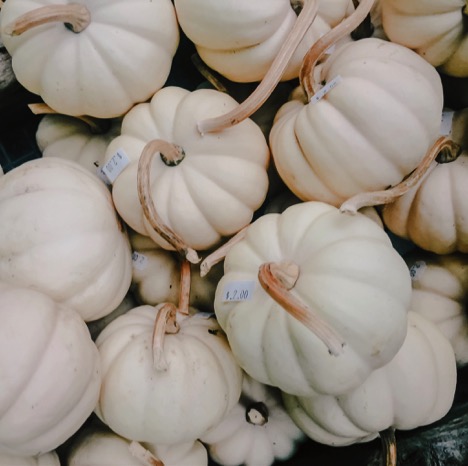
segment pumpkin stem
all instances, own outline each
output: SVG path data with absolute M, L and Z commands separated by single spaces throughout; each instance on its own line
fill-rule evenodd
M 159 140 L 153 140 L 147 143 L 143 150 L 138 164 L 137 181 L 139 199 L 145 217 L 155 231 L 177 251 L 185 257 L 190 263 L 198 263 L 200 260 L 196 251 L 188 246 L 170 227 L 165 224 L 159 216 L 151 195 L 151 187 L 150 179 L 152 158 L 157 153 L 163 154 L 166 159 L 174 161 L 177 157 L 181 157 L 179 147 L 165 141 Z
M 340 40 L 353 31 L 361 24 L 370 12 L 375 0 L 361 0 L 359 5 L 353 13 L 342 21 L 335 27 L 327 33 L 322 36 L 309 50 L 303 60 L 299 76 L 300 83 L 309 102 L 315 93 L 313 80 L 314 76 L 314 70 L 319 60 L 326 51 Z
M 263 105 L 281 79 L 293 53 L 296 49 L 314 20 L 318 11 L 318 0 L 307 0 L 304 5 L 293 28 L 288 35 L 284 43 L 275 58 L 270 68 L 256 89 L 238 107 L 224 115 L 218 117 L 206 119 L 198 123 L 198 129 L 202 135 L 211 132 L 219 131 L 233 126 L 248 118 Z
M 397 466 L 397 448 L 395 434 L 395 429 L 391 427 L 379 433 L 381 441 L 383 453 L 382 460 L 382 466 Z
M 102 134 L 106 132 L 109 128 L 109 122 L 106 120 L 94 118 L 90 116 L 84 115 L 74 117 L 89 125 L 89 129 L 92 134 Z M 45 103 L 33 103 L 28 105 L 28 107 L 34 115 L 55 114 L 59 113 L 53 109 Z
M 460 146 L 445 136 L 440 136 L 430 148 L 416 169 L 400 183 L 388 189 L 380 191 L 360 193 L 352 197 L 343 203 L 340 207 L 340 212 L 355 215 L 360 208 L 392 203 L 411 189 L 416 186 L 419 182 L 426 174 L 435 160 L 439 163 L 447 163 L 456 159 L 461 152 Z
M 147 466 L 164 466 L 164 463 L 154 456 L 150 451 L 145 448 L 138 442 L 132 441 L 129 446 L 129 450 L 132 456 L 138 460 L 142 465 Z
M 269 411 L 267 406 L 263 402 L 259 401 L 260 402 L 252 402 L 246 406 L 245 413 L 245 418 L 248 423 L 254 425 L 258 426 L 262 426 L 268 423 L 269 417 Z
M 245 237 L 248 225 L 238 232 L 225 243 L 206 257 L 200 264 L 200 276 L 203 277 L 207 275 L 213 266 L 217 264 L 222 261 L 233 246 L 239 242 Z
M 20 16 L 14 21 L 4 28 L 4 34 L 15 36 L 19 35 L 35 27 L 52 22 L 60 22 L 64 23 L 66 27 L 75 33 L 81 32 L 91 23 L 91 16 L 88 8 L 84 5 L 77 3 L 70 3 L 61 5 L 57 4 L 44 6 L 30 11 Z
M 189 260 L 183 260 L 181 264 L 181 273 L 179 293 L 179 301 L 177 311 L 182 314 L 187 315 L 189 314 L 190 291 L 191 285 L 191 268 Z
M 200 57 L 198 53 L 194 53 L 191 57 L 192 62 L 200 74 L 217 90 L 224 93 L 228 93 L 226 86 L 222 83 L 218 73 L 217 73 L 204 62 Z
M 312 309 L 308 306 L 291 292 L 299 276 L 299 267 L 293 262 L 284 261 L 279 263 L 265 263 L 260 266 L 258 276 L 259 282 L 268 295 L 281 306 L 291 315 L 303 324 L 317 336 L 327 347 L 330 354 L 334 356 L 342 354 L 345 343 L 338 333 Z
M 166 303 L 156 306 L 156 312 L 157 312 L 153 329 L 152 343 L 153 357 L 153 366 L 156 371 L 166 371 L 168 368 L 168 364 L 164 357 L 164 338 L 165 334 L 176 334 L 179 330 L 179 326 L 177 320 L 177 309 L 175 305 L 171 303 Z

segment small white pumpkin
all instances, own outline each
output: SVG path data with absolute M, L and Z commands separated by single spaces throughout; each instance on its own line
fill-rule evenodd
M 447 414 L 453 403 L 457 378 L 455 357 L 451 344 L 432 322 L 417 313 L 411 312 L 408 315 L 408 331 L 406 339 L 397 355 L 385 366 L 374 371 L 362 385 L 351 391 L 338 397 L 317 394 L 310 397 L 295 397 L 287 394 L 283 396 L 286 408 L 291 417 L 307 436 L 318 442 L 334 446 L 342 446 L 371 440 L 387 429 L 408 430 L 435 422 Z
M 201 437 L 202 442 L 208 445 L 209 456 L 218 463 L 227 466 L 243 465 L 248 466 L 270 466 L 277 460 L 287 460 L 295 453 L 297 445 L 304 437 L 303 433 L 295 424 L 284 409 L 280 391 L 274 387 L 265 385 L 244 374 L 241 397 L 238 403 L 220 423 Z
M 0 453 L 0 464 L 3 466 L 60 466 L 60 461 L 57 453 L 55 451 L 36 456 L 21 456 L 11 455 L 4 453 Z
M 316 392 L 339 394 L 358 386 L 373 370 L 389 362 L 399 349 L 406 334 L 406 317 L 411 297 L 411 281 L 405 262 L 392 246 L 389 237 L 380 226 L 362 214 L 352 216 L 341 214 L 337 208 L 321 202 L 305 202 L 288 207 L 282 214 L 266 214 L 247 227 L 245 237 L 230 249 L 224 260 L 224 274 L 217 287 L 214 306 L 219 323 L 226 333 L 233 352 L 242 368 L 251 376 L 263 383 L 275 386 L 287 392 L 304 395 Z M 301 309 L 291 311 L 289 303 L 280 303 L 270 290 L 274 289 L 275 295 L 283 293 L 289 301 L 299 301 Z M 312 324 L 318 320 L 323 334 Z M 275 279 L 283 284 L 282 289 L 275 285 Z
M 179 43 L 179 30 L 174 8 L 170 0 L 119 0 L 111 2 L 104 0 L 81 0 L 77 3 L 66 0 L 10 0 L 2 6 L 0 33 L 6 48 L 12 56 L 12 67 L 17 79 L 27 90 L 41 96 L 43 101 L 59 113 L 75 116 L 89 115 L 101 118 L 111 118 L 123 115 L 136 103 L 146 100 L 163 86 L 169 74 L 173 58 Z M 22 33 L 15 25 L 22 15 L 42 13 L 47 6 L 52 21 L 31 28 Z M 58 8 L 63 15 L 57 18 L 52 15 Z
M 25 163 L 10 171 L 0 178 L 0 219 L 3 226 L 0 232 L 0 280 L 13 284 L 42 291 L 53 299 L 78 311 L 86 321 L 97 319 L 109 313 L 118 306 L 128 291 L 131 281 L 131 250 L 127 235 L 115 211 L 108 188 L 95 176 L 77 163 L 53 157 L 35 159 Z
M 98 417 L 116 433 L 128 439 L 159 444 L 171 444 L 188 442 L 198 438 L 222 419 L 238 401 L 241 391 L 242 373 L 232 354 L 224 334 L 215 320 L 208 315 L 198 313 L 190 316 L 177 315 L 178 332 L 164 335 L 164 340 L 157 351 L 153 350 L 155 322 L 158 326 L 165 306 L 160 305 L 156 308 L 146 305 L 132 309 L 112 322 L 101 332 L 96 342 L 101 356 L 103 371 L 103 383 L 99 401 L 95 410 Z
M 91 414 L 98 400 L 101 383 L 101 377 L 99 353 L 82 318 L 75 311 L 58 304 L 43 293 L 1 283 L 0 288 L 0 389 L 0 452 L 19 456 L 38 455 L 55 449 L 73 435 Z

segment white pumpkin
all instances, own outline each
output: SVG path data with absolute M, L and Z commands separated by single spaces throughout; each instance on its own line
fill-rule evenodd
M 337 206 L 358 193 L 385 189 L 398 183 L 415 169 L 439 135 L 440 120 L 443 104 L 443 95 L 440 77 L 434 68 L 414 52 L 405 47 L 375 38 L 368 38 L 342 45 L 327 59 L 315 77 L 308 76 L 307 95 L 301 92 L 295 93 L 298 97 L 285 104 L 277 113 L 270 135 L 270 147 L 277 170 L 286 185 L 302 200 L 318 200 Z
M 12 455 L 4 453 L 0 453 L 0 464 L 6 466 L 60 466 L 60 462 L 57 453 L 53 451 L 37 456 L 20 456 Z
M 138 301 L 142 304 L 156 305 L 162 302 L 178 303 L 180 286 L 180 259 L 174 252 L 163 249 L 147 237 L 130 231 L 130 241 L 133 251 L 133 266 L 131 290 Z M 208 276 L 201 278 L 199 266 L 191 265 L 190 305 L 204 312 L 213 312 L 213 304 L 217 281 L 221 278 L 223 265 L 219 264 Z
M 91 126 L 83 120 L 65 115 L 53 114 L 43 115 L 40 121 L 36 133 L 36 140 L 38 147 L 41 152 L 43 157 L 62 157 L 66 159 L 74 161 L 82 165 L 92 173 L 99 176 L 99 171 L 102 166 L 106 150 L 108 145 L 120 132 L 121 119 L 116 119 L 102 122 L 101 125 L 105 127 L 101 129 L 96 126 Z
M 101 383 L 100 360 L 98 351 L 82 318 L 74 311 L 56 303 L 46 295 L 39 292 L 1 283 L 0 288 L 0 390 L 0 452 L 19 456 L 38 455 L 54 450 L 74 434 L 91 414 L 98 400 Z
M 452 344 L 458 364 L 462 365 L 468 363 L 468 319 L 466 315 L 465 305 L 468 291 L 468 258 L 463 254 L 438 255 L 421 251 L 417 251 L 405 258 L 411 273 L 413 287 L 411 309 L 435 323 Z
M 77 310 L 85 320 L 95 320 L 109 313 L 119 305 L 130 287 L 131 279 L 131 250 L 127 235 L 115 211 L 109 191 L 101 181 L 77 163 L 52 157 L 28 161 L 0 177 L 0 218 L 3 226 L 0 233 L 0 280 L 13 284 L 42 291 L 56 301 Z
M 260 81 L 267 72 L 297 20 L 296 6 L 303 8 L 302 3 L 285 0 L 267 0 L 257 1 L 253 4 L 248 0 L 220 0 L 216 2 L 209 0 L 175 0 L 175 6 L 181 28 L 191 41 L 195 43 L 198 54 L 207 65 L 232 81 L 241 82 L 251 82 Z M 298 76 L 303 57 L 311 45 L 354 10 L 351 0 L 332 0 L 322 1 L 318 0 L 318 14 L 290 60 L 282 79 L 290 80 Z
M 241 397 L 238 403 L 219 424 L 202 436 L 201 440 L 208 445 L 209 456 L 218 463 L 227 466 L 243 465 L 248 466 L 270 466 L 277 460 L 287 460 L 295 453 L 297 445 L 304 437 L 303 433 L 295 424 L 284 409 L 280 391 L 273 387 L 265 385 L 244 374 Z
M 166 334 L 157 359 L 153 350 L 153 331 L 156 319 L 160 318 L 162 306 L 156 308 L 147 305 L 138 307 L 117 318 L 103 330 L 96 341 L 101 357 L 103 369 L 103 384 L 96 412 L 100 419 L 119 435 L 132 440 L 162 444 L 172 444 L 193 441 L 219 422 L 237 402 L 241 393 L 242 373 L 231 352 L 224 334 L 214 319 L 204 314 L 184 316 L 178 313 L 177 321 L 180 328 L 176 333 Z
M 150 195 L 162 221 L 194 249 L 208 249 L 220 241 L 222 237 L 232 235 L 250 222 L 254 212 L 264 201 L 268 187 L 267 167 L 269 162 L 269 148 L 260 128 L 250 120 L 246 120 L 232 128 L 221 132 L 202 135 L 197 128 L 197 121 L 223 114 L 239 105 L 229 96 L 216 90 L 200 89 L 192 92 L 176 87 L 166 87 L 155 94 L 151 102 L 137 105 L 123 117 L 121 134 L 110 143 L 106 155 L 107 162 L 119 151 L 123 151 L 129 159 L 129 164 L 125 166 L 113 183 L 112 193 L 116 208 L 127 224 L 138 233 L 149 236 L 164 248 L 173 248 L 153 228 L 144 215 L 138 194 L 137 183 L 138 162 L 145 146 L 156 139 L 170 142 L 170 147 L 177 150 L 180 157 L 177 161 L 170 160 L 167 153 L 153 157 L 150 166 Z
M 288 207 L 282 214 L 266 214 L 247 227 L 245 237 L 231 248 L 224 261 L 224 275 L 218 284 L 214 306 L 219 323 L 226 333 L 233 352 L 242 368 L 251 376 L 260 382 L 278 387 L 284 391 L 301 395 L 311 394 L 316 391 L 334 394 L 344 393 L 357 386 L 377 368 L 389 362 L 399 349 L 406 335 L 406 318 L 411 296 L 411 282 L 408 270 L 402 258 L 393 248 L 387 234 L 373 221 L 359 213 L 354 216 L 342 215 L 337 208 L 320 202 L 305 202 Z M 302 310 L 292 312 L 268 293 L 263 288 L 273 288 L 272 280 L 261 282 L 259 276 L 274 268 L 273 277 L 283 282 L 283 291 L 289 301 L 296 300 L 302 304 Z M 321 321 L 319 326 L 309 325 L 311 320 Z M 334 334 L 330 339 L 319 333 L 319 328 L 327 335 Z
M 18 81 L 29 91 L 39 95 L 51 107 L 59 113 L 76 116 L 87 115 L 103 118 L 111 118 L 123 115 L 136 103 L 146 100 L 163 86 L 168 76 L 179 41 L 179 30 L 174 8 L 170 0 L 121 0 L 110 2 L 103 0 L 82 0 L 78 3 L 67 0 L 11 0 L 3 5 L 0 26 L 0 33 L 5 46 L 12 57 L 12 67 Z M 52 14 L 59 8 L 66 14 L 22 32 L 14 25 L 24 14 L 40 14 L 46 6 Z
M 383 25 L 385 32 L 391 41 L 399 43 L 415 50 L 430 63 L 435 67 L 439 67 L 443 72 L 453 76 L 462 77 L 468 77 L 468 35 L 466 25 L 468 10 L 465 0 L 381 0 Z
M 417 313 L 411 312 L 408 315 L 408 332 L 404 343 L 397 355 L 385 366 L 374 371 L 362 385 L 351 391 L 338 397 L 317 394 L 310 397 L 295 397 L 287 394 L 283 396 L 286 408 L 291 417 L 307 436 L 318 442 L 334 446 L 342 446 L 371 440 L 387 429 L 408 430 L 435 422 L 447 414 L 453 403 L 457 378 L 455 357 L 450 343 L 432 322 Z
M 99 429 L 89 429 L 83 431 L 73 442 L 67 454 L 67 466 L 142 466 L 147 464 L 133 453 L 130 441 L 109 430 Z M 146 449 L 160 461 L 163 466 L 203 466 L 208 464 L 208 455 L 205 447 L 198 441 L 194 441 L 183 444 L 167 445 L 156 445 L 144 442 L 136 452 Z

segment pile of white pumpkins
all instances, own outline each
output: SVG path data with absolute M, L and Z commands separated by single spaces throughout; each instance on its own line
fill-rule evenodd
M 23 163 L 0 178 L 0 464 L 6 466 L 40 465 L 85 466 L 205 466 L 210 460 L 222 465 L 266 466 L 293 456 L 297 446 L 307 439 L 336 447 L 382 438 L 388 465 L 396 464 L 394 432 L 434 423 L 451 409 L 457 384 L 457 366 L 468 362 L 468 330 L 464 307 L 468 283 L 468 110 L 446 108 L 441 75 L 468 78 L 467 4 L 465 0 L 174 0 L 5 0 L 0 11 L 0 36 L 11 57 L 15 77 L 23 87 L 44 101 L 30 110 L 44 113 L 35 136 L 43 157 Z M 166 84 L 182 33 L 194 44 L 200 70 L 208 83 L 192 91 Z M 229 83 L 260 83 L 241 104 L 229 93 Z M 275 107 L 269 104 L 281 81 L 295 84 L 292 93 Z M 406 256 L 394 247 L 395 237 L 415 247 Z M 350 36 L 360 23 L 368 36 Z M 55 450 L 69 445 L 60 459 Z

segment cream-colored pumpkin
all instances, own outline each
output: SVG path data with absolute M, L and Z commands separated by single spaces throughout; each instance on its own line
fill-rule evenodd
M 112 193 L 116 208 L 127 224 L 136 231 L 150 237 L 164 248 L 171 247 L 153 229 L 143 214 L 137 192 L 137 172 L 140 156 L 147 143 L 159 139 L 178 145 L 186 156 L 175 166 L 157 154 L 153 159 L 151 167 L 151 195 L 159 215 L 167 226 L 171 228 L 193 249 L 207 249 L 215 245 L 224 236 L 232 235 L 250 222 L 254 212 L 264 201 L 268 187 L 267 167 L 269 160 L 269 149 L 263 133 L 257 125 L 248 119 L 232 128 L 221 132 L 202 135 L 197 128 L 197 121 L 223 114 L 239 105 L 229 96 L 216 90 L 200 89 L 192 92 L 176 87 L 166 87 L 155 94 L 151 102 L 138 105 L 124 116 L 121 134 L 111 142 L 106 153 L 106 160 L 110 160 L 120 150 L 128 156 L 130 162 L 113 183 Z
M 335 397 L 317 394 L 310 397 L 295 397 L 287 394 L 283 396 L 288 413 L 305 434 L 317 442 L 335 446 L 342 446 L 371 440 L 387 429 L 408 430 L 435 422 L 447 414 L 453 403 L 457 378 L 455 358 L 451 344 L 432 322 L 417 313 L 412 312 L 408 313 L 408 332 L 404 343 L 397 355 L 385 366 L 373 372 L 361 386 L 339 397 Z
M 132 440 L 162 444 L 184 443 L 197 439 L 222 419 L 238 401 L 241 392 L 242 374 L 231 352 L 224 334 L 214 319 L 204 313 L 185 317 L 178 314 L 180 329 L 176 334 L 168 334 L 164 337 L 162 358 L 167 364 L 165 368 L 155 367 L 152 345 L 155 321 L 158 309 L 151 306 L 140 306 L 117 318 L 103 330 L 96 341 L 101 357 L 103 369 L 103 384 L 96 412 L 100 419 L 118 434 Z
M 443 72 L 453 76 L 462 77 L 468 77 L 468 33 L 466 25 L 468 13 L 468 8 L 465 0 L 381 0 L 382 16 L 384 29 L 389 39 L 415 50 L 430 63 L 435 67 L 439 67 Z
M 64 115 L 54 114 L 42 116 L 36 132 L 36 140 L 38 147 L 41 152 L 43 157 L 56 157 L 63 158 L 74 161 L 82 165 L 92 173 L 99 176 L 99 171 L 102 166 L 106 150 L 108 145 L 120 132 L 121 119 L 104 122 L 105 129 L 98 130 L 80 119 Z
M 463 254 L 437 255 L 418 250 L 405 258 L 411 273 L 413 286 L 411 309 L 435 323 L 452 344 L 458 363 L 462 365 L 468 363 L 468 321 L 465 308 L 468 291 L 468 258 Z
M 109 430 L 99 429 L 89 429 L 84 431 L 73 441 L 67 455 L 67 466 L 144 466 L 146 463 L 132 453 L 131 442 Z M 167 445 L 156 445 L 148 443 L 143 443 L 140 449 L 146 449 L 160 461 L 165 466 L 206 466 L 208 462 L 208 455 L 206 449 L 200 441 L 194 441 L 183 444 Z
M 287 0 L 263 0 L 253 3 L 248 0 L 221 0 L 214 2 L 210 0 L 174 0 L 179 22 L 184 33 L 195 43 L 198 54 L 206 64 L 232 81 L 241 82 L 252 82 L 259 81 L 263 78 L 295 23 L 297 18 L 294 6 L 301 6 L 299 2 Z M 354 10 L 351 0 L 317 0 L 319 4 L 318 14 L 290 61 L 282 79 L 289 80 L 297 77 L 303 57 L 311 45 Z
M 385 189 L 398 183 L 415 168 L 438 137 L 443 103 L 442 87 L 440 77 L 434 68 L 414 52 L 405 47 L 375 38 L 369 38 L 341 45 L 324 63 L 318 76 L 313 79 L 315 95 L 305 98 L 303 92 L 296 93 L 298 97 L 285 104 L 278 112 L 270 134 L 270 147 L 277 170 L 286 185 L 302 200 L 320 200 L 336 206 L 358 193 Z M 315 102 L 325 86 L 332 86 L 328 93 Z
M 464 253 L 468 252 L 468 221 L 466 214 L 468 207 L 468 152 L 464 151 L 457 159 L 449 163 L 440 164 L 434 162 L 430 170 L 415 187 L 392 203 L 384 206 L 382 210 L 382 218 L 386 227 L 396 235 L 409 240 L 422 249 L 439 254 L 450 254 L 458 251 Z
M 130 241 L 133 251 L 133 269 L 131 290 L 138 301 L 142 304 L 156 305 L 162 302 L 178 303 L 180 283 L 180 258 L 173 252 L 162 249 L 148 237 L 131 232 Z M 217 282 L 222 276 L 222 264 L 218 264 L 209 275 L 201 278 L 199 266 L 191 265 L 190 305 L 202 311 L 213 312 L 213 303 Z
M 95 320 L 109 313 L 119 305 L 130 287 L 131 279 L 131 250 L 127 235 L 116 214 L 108 188 L 95 176 L 75 162 L 50 157 L 37 159 L 24 163 L 0 178 L 0 218 L 2 226 L 0 234 L 0 280 L 13 284 L 42 291 L 56 301 L 77 310 L 85 320 Z
M 316 391 L 336 394 L 343 393 L 359 385 L 373 370 L 389 362 L 403 343 L 406 331 L 406 317 L 411 296 L 411 281 L 405 262 L 393 248 L 387 234 L 376 223 L 359 213 L 354 216 L 341 214 L 337 208 L 320 202 L 305 202 L 288 207 L 282 214 L 268 214 L 261 217 L 247 228 L 246 236 L 229 250 L 224 262 L 224 275 L 218 285 L 214 304 L 218 321 L 227 334 L 233 353 L 245 371 L 260 382 L 278 387 L 284 391 L 302 395 L 310 394 Z M 263 290 L 258 277 L 260 268 L 271 263 L 277 266 L 285 277 L 285 283 L 290 280 L 293 285 L 289 291 L 338 333 L 343 345 L 334 356 L 321 339 L 294 316 L 289 314 Z M 244 290 L 246 285 L 247 296 L 237 302 L 230 299 L 233 289 Z M 298 268 L 294 276 L 287 277 L 291 263 Z
M 3 5 L 0 26 L 0 33 L 5 46 L 12 57 L 12 66 L 18 80 L 26 89 L 41 96 L 47 104 L 59 113 L 76 116 L 87 115 L 103 118 L 110 118 L 123 115 L 136 103 L 146 100 L 163 86 L 168 76 L 179 41 L 179 30 L 174 8 L 170 0 L 118 0 L 110 3 L 105 0 L 81 0 L 77 3 L 66 0 L 11 0 Z M 18 35 L 10 35 L 9 26 L 22 15 L 42 7 L 53 5 L 82 8 L 84 29 L 75 33 L 70 25 L 74 21 L 69 18 L 41 25 Z
M 0 453 L 0 464 L 6 466 L 60 466 L 59 458 L 56 452 L 50 452 L 37 456 L 19 456 Z
M 99 353 L 82 318 L 74 311 L 56 303 L 40 292 L 1 283 L 0 288 L 0 370 L 2 375 L 0 379 L 0 452 L 22 456 L 33 456 L 48 452 L 56 448 L 75 433 L 93 411 L 99 397 L 101 378 Z
M 265 385 L 244 374 L 241 397 L 239 402 L 219 424 L 202 436 L 201 440 L 207 445 L 210 457 L 220 464 L 227 466 L 243 465 L 248 466 L 269 466 L 278 460 L 287 460 L 295 453 L 297 445 L 304 437 L 303 433 L 294 423 L 284 409 L 280 391 L 273 387 Z

